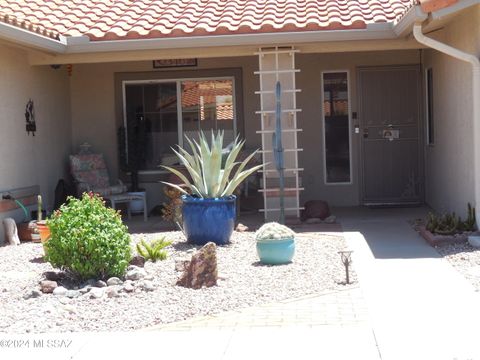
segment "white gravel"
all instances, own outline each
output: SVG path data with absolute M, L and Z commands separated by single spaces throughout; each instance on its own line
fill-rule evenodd
M 448 244 L 444 244 L 436 246 L 436 250 L 447 260 L 451 263 L 451 265 L 470 281 L 477 291 L 480 291 L 480 250 L 473 247 L 467 242 L 461 242 L 463 243 Z
M 167 260 L 155 263 L 147 262 L 145 269 L 153 278 L 154 291 L 144 291 L 125 294 L 121 297 L 95 299 L 85 296 L 74 299 L 47 294 L 24 301 L 23 296 L 37 288 L 43 272 L 52 269 L 51 265 L 42 261 L 43 250 L 40 244 L 26 243 L 16 247 L 10 246 L 0 247 L 0 332 L 11 333 L 72 332 L 83 331 L 122 331 L 145 328 L 150 326 L 182 320 L 196 316 L 213 314 L 225 311 L 344 288 L 344 270 L 337 252 L 346 248 L 343 237 L 314 233 L 297 234 L 295 258 L 291 264 L 276 266 L 265 266 L 258 263 L 253 233 L 234 233 L 231 245 L 217 248 L 218 266 L 220 279 L 218 286 L 196 290 L 179 287 L 175 283 L 180 274 L 175 271 L 175 258 L 183 258 L 193 246 L 186 243 L 182 234 L 177 231 L 159 234 L 133 235 L 133 241 L 137 243 L 141 238 L 154 239 L 164 235 L 174 243 L 167 248 L 169 255 Z

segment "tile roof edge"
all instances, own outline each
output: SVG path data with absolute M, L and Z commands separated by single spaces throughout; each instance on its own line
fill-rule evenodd
M 0 38 L 11 42 L 21 44 L 30 47 L 43 50 L 48 52 L 59 53 L 64 53 L 66 50 L 66 45 L 61 35 L 57 39 L 20 27 L 0 21 Z
M 259 33 L 254 36 L 247 34 L 209 35 L 202 36 L 130 39 L 100 40 L 94 40 L 90 39 L 86 36 L 74 37 L 66 37 L 66 43 L 68 47 L 67 52 L 72 53 L 100 52 L 117 51 L 140 50 L 170 48 L 170 49 L 191 48 L 196 48 L 206 46 L 259 46 L 283 44 L 314 42 L 361 40 L 397 39 L 392 23 L 368 24 L 365 29 L 333 30 L 303 31 Z

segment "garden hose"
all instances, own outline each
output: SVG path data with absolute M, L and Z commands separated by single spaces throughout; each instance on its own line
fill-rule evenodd
M 28 221 L 28 211 L 25 206 L 21 203 L 21 201 L 14 199 L 14 201 L 21 209 L 22 207 L 22 209 L 24 213 L 24 221 Z

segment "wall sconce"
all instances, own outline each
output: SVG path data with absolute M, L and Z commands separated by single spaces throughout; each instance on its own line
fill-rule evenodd
M 30 135 L 30 131 L 34 137 L 35 135 L 36 129 L 35 116 L 34 107 L 34 103 L 32 99 L 29 99 L 29 100 L 26 105 L 25 110 L 26 130 L 28 135 Z

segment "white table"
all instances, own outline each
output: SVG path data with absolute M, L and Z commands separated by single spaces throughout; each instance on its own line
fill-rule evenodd
M 135 195 L 127 193 L 120 194 L 107 196 L 103 197 L 110 201 L 112 208 L 116 211 L 116 204 L 123 203 L 127 203 L 127 209 L 128 219 L 131 219 L 131 212 L 130 205 L 131 201 L 139 201 L 137 200 L 143 201 L 143 213 L 145 223 L 148 219 L 148 214 L 146 200 L 146 194 L 137 194 Z

